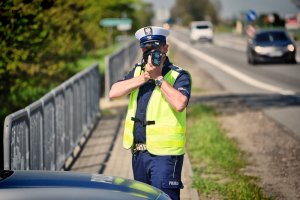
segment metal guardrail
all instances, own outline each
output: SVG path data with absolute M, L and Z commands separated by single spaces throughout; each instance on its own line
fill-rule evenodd
M 72 156 L 74 148 L 79 145 L 82 137 L 88 137 L 91 131 L 98 121 L 100 116 L 99 102 L 100 86 L 100 75 L 97 63 L 95 65 L 75 75 L 37 101 L 31 104 L 25 108 L 11 114 L 6 117 L 4 125 L 4 137 L 3 141 L 4 147 L 4 169 L 21 170 L 60 170 L 64 168 L 66 159 Z
M 137 40 L 133 40 L 123 47 L 116 52 L 110 55 L 105 57 L 106 68 L 105 71 L 106 71 L 105 76 L 105 96 L 108 100 L 108 97 L 109 91 L 113 83 L 123 78 L 127 70 L 133 65 L 136 60 L 137 54 L 139 48 L 139 44 Z

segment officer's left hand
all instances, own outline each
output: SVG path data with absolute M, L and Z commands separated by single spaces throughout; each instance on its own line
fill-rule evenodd
M 162 70 L 164 58 L 164 56 L 162 57 L 162 61 L 160 65 L 161 66 L 157 66 L 159 67 L 153 65 L 152 62 L 151 55 L 148 56 L 148 61 L 145 67 L 145 72 L 146 70 L 149 74 L 151 79 L 155 80 L 156 79 L 160 76 L 162 75 Z

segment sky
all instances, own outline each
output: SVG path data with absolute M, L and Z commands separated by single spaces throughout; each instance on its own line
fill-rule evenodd
M 283 17 L 287 14 L 292 13 L 296 14 L 296 13 L 300 12 L 300 11 L 292 2 L 292 0 L 220 0 L 220 1 L 222 5 L 222 9 L 220 13 L 220 16 L 224 18 L 230 18 L 234 16 L 238 17 L 242 11 L 246 11 L 250 9 L 251 9 L 255 10 L 258 14 L 263 13 L 272 12 L 276 12 Z M 175 4 L 176 0 L 143 0 L 144 2 L 148 2 L 153 3 L 154 7 L 154 8 L 159 9 L 163 8 L 164 9 L 169 9 Z

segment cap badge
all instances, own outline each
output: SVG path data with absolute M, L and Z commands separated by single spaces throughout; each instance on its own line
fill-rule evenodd
M 144 30 L 145 35 L 152 35 L 152 28 L 150 27 L 145 27 Z

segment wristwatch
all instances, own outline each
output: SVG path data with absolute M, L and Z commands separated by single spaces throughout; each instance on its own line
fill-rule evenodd
M 164 82 L 164 77 L 162 77 L 160 78 L 155 80 L 155 85 L 159 87 L 161 87 L 163 80 Z

